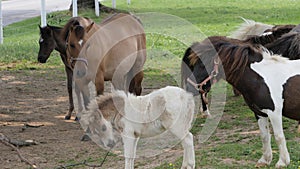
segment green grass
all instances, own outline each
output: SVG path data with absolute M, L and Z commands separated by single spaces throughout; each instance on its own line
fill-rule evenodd
M 126 10 L 136 13 L 155 12 L 159 14 L 168 14 L 180 17 L 176 19 L 183 21 L 174 26 L 173 20 L 166 21 L 162 18 L 147 16 L 153 20 L 154 25 L 145 23 L 145 27 L 147 32 L 147 39 L 148 59 L 145 66 L 145 82 L 148 88 L 156 88 L 161 84 L 178 85 L 178 72 L 180 68 L 180 61 L 187 46 L 194 41 L 199 40 L 204 36 L 221 35 L 229 35 L 237 26 L 243 22 L 240 17 L 251 19 L 265 23 L 272 24 L 296 24 L 300 23 L 300 1 L 296 0 L 218 0 L 211 1 L 203 0 L 132 0 L 132 5 L 127 5 L 125 0 L 117 0 L 117 7 Z M 196 163 L 197 167 L 206 168 L 219 168 L 223 169 L 240 168 L 254 168 L 255 162 L 261 157 L 261 142 L 258 134 L 240 134 L 241 130 L 251 131 L 259 129 L 253 114 L 246 105 L 241 97 L 233 97 L 231 92 L 231 87 L 228 87 L 226 104 L 223 117 L 217 129 L 207 142 L 203 143 L 197 143 L 196 154 Z M 41 69 L 45 70 L 58 69 L 63 73 L 63 65 L 60 59 L 58 52 L 53 52 L 46 64 L 38 64 L 37 60 L 39 32 L 38 26 L 40 21 L 38 16 L 28 20 L 10 25 L 4 28 L 4 44 L 0 46 L 0 70 L 18 70 L 25 71 L 35 69 Z M 296 128 L 296 122 L 288 119 L 284 119 L 285 134 L 287 139 L 287 144 L 291 157 L 291 163 L 288 168 L 293 169 L 300 169 L 300 150 L 299 135 L 295 134 Z M 61 26 L 70 18 L 71 13 L 66 11 L 48 14 L 48 23 L 52 25 Z M 158 169 L 167 169 L 180 168 L 182 157 L 173 161 L 164 161 Z M 100 18 L 96 18 L 92 11 L 80 11 L 79 15 L 90 17 L 98 22 L 107 15 L 102 13 Z M 204 119 L 197 118 L 192 131 L 196 136 L 201 130 Z M 278 149 L 273 140 L 272 145 L 274 152 L 273 161 L 271 165 L 273 168 L 278 158 Z M 198 35 L 197 31 L 202 32 L 203 36 L 192 37 L 188 35 Z M 111 1 L 105 1 L 104 5 L 111 6 Z M 187 27 L 188 23 L 195 27 Z M 62 160 L 61 163 L 65 162 L 67 160 Z M 223 135 L 217 135 L 223 132 Z

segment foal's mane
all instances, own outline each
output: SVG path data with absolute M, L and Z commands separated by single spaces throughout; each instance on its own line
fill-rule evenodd
M 54 31 L 58 31 L 62 30 L 62 27 L 52 26 L 47 24 L 47 26 L 41 28 L 40 35 L 44 35 L 42 34 L 46 31 L 44 30 L 50 29 Z
M 68 36 L 70 31 L 70 28 L 77 25 L 81 25 L 81 21 L 82 22 L 85 20 L 92 22 L 91 19 L 90 19 L 86 17 L 74 17 L 70 19 L 69 20 L 63 28 L 61 34 L 61 35 L 64 41 L 65 40 L 69 37 Z
M 104 117 L 105 119 L 111 118 L 117 114 L 121 113 L 123 112 L 118 112 L 123 110 L 124 102 L 123 98 L 114 94 L 107 94 L 97 97 L 96 100 L 97 104 L 92 104 L 90 108 L 94 110 L 99 109 Z
M 210 62 L 213 62 L 214 58 L 219 57 L 222 62 L 222 65 L 226 73 L 226 79 L 234 84 L 238 82 L 243 74 L 246 68 L 251 63 L 260 61 L 264 58 L 261 53 L 261 47 L 253 45 L 249 43 L 242 41 L 221 36 L 214 36 L 208 38 L 201 42 L 194 43 L 191 47 L 193 51 L 189 58 L 192 64 L 196 64 L 200 57 L 202 62 L 208 62 L 205 60 L 210 60 Z

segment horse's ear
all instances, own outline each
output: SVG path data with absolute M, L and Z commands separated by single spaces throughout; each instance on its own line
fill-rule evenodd
M 86 32 L 88 33 L 94 25 L 96 23 L 92 22 L 89 26 L 86 27 Z
M 83 39 L 85 31 L 83 27 L 81 26 L 75 26 L 74 30 L 75 32 L 76 37 L 80 38 L 78 39 Z

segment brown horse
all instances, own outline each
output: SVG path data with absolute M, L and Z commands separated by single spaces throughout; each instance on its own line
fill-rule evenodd
M 222 78 L 240 91 L 243 96 L 245 101 L 249 107 L 254 113 L 257 118 L 263 144 L 263 155 L 257 163 L 257 166 L 269 165 L 272 160 L 271 137 L 269 129 L 269 119 L 272 125 L 276 141 L 279 148 L 279 160 L 276 164 L 276 168 L 287 166 L 290 162 L 290 157 L 286 146 L 286 142 L 282 125 L 282 116 L 297 120 L 300 120 L 300 114 L 298 110 L 300 109 L 300 72 L 299 68 L 300 64 L 300 60 L 289 60 L 279 55 L 273 55 L 266 49 L 259 45 L 254 45 L 250 43 L 224 37 L 217 36 L 215 37 L 210 37 L 199 43 L 196 43 L 191 46 L 192 52 L 189 59 L 197 60 L 196 64 L 203 64 L 199 70 L 201 72 L 209 72 L 218 70 L 215 77 L 217 81 Z M 208 73 L 204 73 L 200 77 L 205 80 L 212 77 Z
M 84 29 L 82 26 L 76 26 L 71 30 L 68 38 L 67 53 L 68 59 L 73 67 L 77 65 L 77 68 L 73 76 L 77 79 L 81 79 L 80 85 L 82 86 L 86 85 L 89 81 L 94 81 L 96 86 L 97 95 L 102 94 L 104 90 L 104 81 L 112 81 L 115 88 L 128 91 L 137 95 L 140 95 L 142 90 L 141 84 L 143 77 L 143 68 L 146 58 L 146 39 L 143 27 L 139 20 L 132 15 L 126 14 L 114 14 L 103 21 L 99 26 L 94 23 Z M 85 106 L 87 105 L 88 101 L 87 102 L 88 93 L 83 91 Z M 82 79 L 85 79 L 83 83 Z
M 40 33 L 39 46 L 40 46 L 38 54 L 38 61 L 41 63 L 46 63 L 46 62 L 53 50 L 55 50 L 59 52 L 62 60 L 65 66 L 65 69 L 67 77 L 67 84 L 69 99 L 69 109 L 65 117 L 65 119 L 70 119 L 72 111 L 74 110 L 74 107 L 72 93 L 72 81 L 73 73 L 67 61 L 66 54 L 66 40 L 69 33 L 69 30 L 71 26 L 80 25 L 84 27 L 89 26 L 92 22 L 92 20 L 88 18 L 80 17 L 73 17 L 68 21 L 64 27 L 60 27 L 52 26 L 48 25 L 44 27 L 39 27 L 40 31 Z

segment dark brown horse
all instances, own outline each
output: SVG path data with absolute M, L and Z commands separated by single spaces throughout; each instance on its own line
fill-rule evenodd
M 210 37 L 199 43 L 195 43 L 190 47 L 192 51 L 189 59 L 197 60 L 194 64 L 200 64 L 205 66 L 200 66 L 199 72 L 210 72 L 218 70 L 215 76 L 216 80 L 224 79 L 234 87 L 240 91 L 245 101 L 249 107 L 254 113 L 257 118 L 263 144 L 263 155 L 257 163 L 257 166 L 269 165 L 272 160 L 271 137 L 269 129 L 269 120 L 271 122 L 274 134 L 279 150 L 279 160 L 276 164 L 276 168 L 286 166 L 290 163 L 290 159 L 282 126 L 282 116 L 300 121 L 300 115 L 299 111 L 300 107 L 300 68 L 300 60 L 289 60 L 279 55 L 273 55 L 265 48 L 260 45 L 254 45 L 248 42 L 217 36 Z M 206 79 L 210 78 L 209 73 L 201 73 L 201 79 Z
M 73 17 L 68 21 L 64 27 L 60 27 L 52 26 L 48 25 L 44 27 L 39 27 L 40 29 L 40 37 L 39 42 L 40 48 L 38 54 L 38 61 L 41 63 L 46 63 L 46 62 L 53 50 L 55 50 L 59 52 L 62 60 L 65 66 L 65 69 L 67 77 L 67 85 L 69 97 L 69 109 L 65 117 L 65 119 L 70 119 L 72 111 L 74 110 L 74 106 L 72 94 L 72 70 L 68 64 L 66 57 L 66 40 L 68 36 L 70 27 L 72 26 L 79 25 L 86 26 L 93 22 L 89 18 L 79 17 Z

